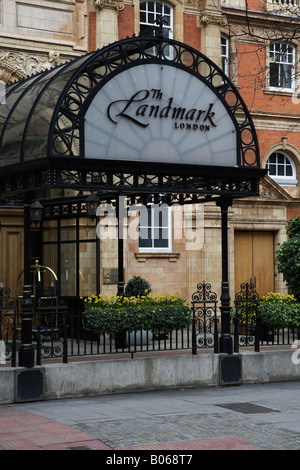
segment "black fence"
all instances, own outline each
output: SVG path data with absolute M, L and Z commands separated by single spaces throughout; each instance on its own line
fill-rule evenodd
M 17 330 L 17 315 L 18 311 L 16 299 L 10 297 L 11 291 L 8 287 L 4 287 L 1 283 L 0 288 L 0 357 L 0 365 L 10 362 L 12 367 L 16 367 L 16 352 L 17 344 L 16 340 Z
M 191 326 L 182 330 L 166 332 L 139 331 L 117 335 L 96 335 L 85 325 L 83 313 L 84 305 L 83 300 L 76 297 L 58 297 L 47 296 L 41 297 L 35 305 L 32 332 L 32 343 L 36 353 L 36 362 L 38 366 L 44 361 L 60 361 L 67 363 L 70 358 L 89 356 L 125 354 L 132 356 L 137 353 L 183 350 L 190 350 L 193 355 L 202 350 L 210 350 L 215 353 L 219 353 L 219 343 L 221 324 L 217 295 L 212 291 L 209 283 L 204 282 L 197 285 L 197 290 L 192 296 L 191 303 L 192 311 Z M 245 283 L 241 285 L 241 291 L 236 295 L 232 312 L 231 331 L 234 344 L 234 352 L 238 352 L 240 348 L 247 347 L 259 351 L 261 346 L 282 345 L 291 345 L 300 338 L 300 328 L 293 328 L 278 330 L 265 329 L 257 320 L 256 311 L 259 297 L 252 284 Z M 18 302 L 10 296 L 10 288 L 0 287 L 0 365 L 16 367 L 17 352 L 20 345 L 21 328 Z

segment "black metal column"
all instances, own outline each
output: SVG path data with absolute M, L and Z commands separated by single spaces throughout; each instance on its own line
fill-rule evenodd
M 220 349 L 220 353 L 233 354 L 233 343 L 230 331 L 230 298 L 229 291 L 228 268 L 228 209 L 232 204 L 232 200 L 228 199 L 221 199 L 217 204 L 221 209 L 221 226 L 222 248 L 222 273 L 221 296 L 220 298 L 221 302 L 221 326 Z
M 23 294 L 21 320 L 21 343 L 19 351 L 19 367 L 33 368 L 34 364 L 34 349 L 32 343 L 32 324 L 33 312 L 31 276 L 31 237 L 30 233 L 31 229 L 30 205 L 26 204 L 24 207 L 24 279 Z
M 117 240 L 118 246 L 118 285 L 117 296 L 124 296 L 124 206 L 123 208 L 124 201 L 123 196 L 116 197 L 116 209 L 118 221 L 118 242 Z

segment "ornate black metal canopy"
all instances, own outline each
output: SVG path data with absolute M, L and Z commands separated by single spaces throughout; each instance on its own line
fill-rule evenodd
M 81 193 L 96 191 L 101 199 L 108 199 L 119 194 L 125 194 L 134 199 L 146 194 L 165 194 L 169 203 L 199 202 L 216 198 L 254 196 L 258 194 L 258 181 L 266 172 L 260 168 L 259 150 L 255 129 L 248 110 L 237 90 L 225 74 L 213 62 L 198 51 L 186 45 L 173 40 L 160 37 L 133 37 L 115 43 L 70 62 L 7 87 L 6 104 L 0 105 L 0 182 L 1 200 L 19 200 L 29 193 L 34 197 L 49 199 L 54 189 L 62 190 L 71 189 Z M 174 68 L 182 71 L 209 89 L 221 104 L 230 118 L 235 133 L 236 151 L 235 166 L 201 164 L 201 160 L 186 164 L 162 161 L 158 158 L 155 162 L 124 158 L 120 160 L 116 154 L 104 159 L 101 153 L 90 158 L 86 156 L 85 143 L 85 122 L 87 110 L 98 92 L 116 76 L 122 77 L 122 72 L 130 70 L 133 77 L 137 66 L 152 64 Z M 211 104 L 206 112 L 206 118 L 211 126 L 215 126 Z M 187 112 L 190 120 L 195 116 L 196 108 Z M 96 124 L 101 129 L 101 121 Z M 203 152 L 199 146 L 199 155 Z

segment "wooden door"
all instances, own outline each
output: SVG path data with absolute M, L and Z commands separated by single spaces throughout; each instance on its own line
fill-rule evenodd
M 237 232 L 235 234 L 235 244 L 234 248 L 235 262 L 235 293 L 240 292 L 240 285 L 248 280 L 256 286 L 256 290 L 261 297 L 274 290 L 274 237 L 273 232 L 256 231 L 254 232 Z

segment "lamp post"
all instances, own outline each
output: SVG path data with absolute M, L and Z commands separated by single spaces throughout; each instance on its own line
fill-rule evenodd
M 120 206 L 122 204 L 124 205 L 124 197 L 116 197 L 116 210 L 118 221 L 118 279 L 118 284 L 117 295 L 123 298 L 124 294 L 124 206 Z
M 96 227 L 97 225 L 97 209 L 100 203 L 100 199 L 98 198 L 96 194 L 92 193 L 86 197 L 86 209 L 88 217 L 93 221 L 96 217 Z M 100 237 L 96 237 L 96 255 L 97 263 L 100 263 Z M 99 269 L 96 269 L 96 288 L 97 296 L 100 292 L 100 278 Z M 79 287 L 79 281 L 78 279 L 77 284 Z
M 221 296 L 220 298 L 221 302 L 221 326 L 220 349 L 220 353 L 233 354 L 233 344 L 230 332 L 230 298 L 229 291 L 228 268 L 228 209 L 232 204 L 232 200 L 228 199 L 221 199 L 216 203 L 221 209 L 221 226 L 222 248 L 222 273 Z
M 30 205 L 25 203 L 24 207 L 24 279 L 21 321 L 21 343 L 19 351 L 19 367 L 32 368 L 34 365 L 34 349 L 32 343 L 32 330 L 33 308 L 32 295 L 31 272 L 31 227 L 30 229 L 31 222 L 38 224 L 42 218 L 42 211 L 43 207 L 39 201 L 36 201 Z

